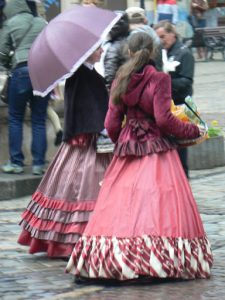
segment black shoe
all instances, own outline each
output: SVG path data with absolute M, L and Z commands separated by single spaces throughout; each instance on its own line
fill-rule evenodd
M 63 134 L 62 130 L 61 130 L 57 132 L 56 135 L 54 143 L 55 146 L 59 146 L 61 144 L 62 140 Z
M 74 283 L 78 285 L 93 285 L 100 284 L 99 280 L 97 279 L 87 278 L 75 276 Z

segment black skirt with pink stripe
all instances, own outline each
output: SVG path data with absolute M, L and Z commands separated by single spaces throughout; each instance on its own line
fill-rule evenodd
M 89 219 L 91 212 L 93 211 L 100 187 L 99 182 L 102 181 L 105 171 L 111 160 L 113 154 L 97 154 L 95 149 L 96 139 L 95 135 L 88 135 L 83 138 L 75 139 L 68 143 L 64 143 L 59 149 L 31 200 L 23 214 L 20 223 L 22 227 L 22 231 L 17 242 L 23 245 L 29 246 L 29 253 L 46 252 L 49 257 L 66 257 L 70 255 L 76 242 L 84 230 Z

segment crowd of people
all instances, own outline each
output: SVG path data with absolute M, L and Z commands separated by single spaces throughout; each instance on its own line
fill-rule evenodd
M 144 10 L 138 7 L 128 8 L 111 30 L 105 43 L 96 49 L 65 83 L 63 141 L 23 214 L 20 223 L 22 229 L 17 242 L 29 247 L 29 253 L 46 252 L 49 257 L 63 257 L 69 260 L 65 270 L 75 275 L 77 281 L 91 278 L 125 280 L 137 279 L 141 277 L 190 279 L 197 278 L 209 278 L 213 259 L 210 246 L 188 179 L 188 172 L 186 148 L 179 148 L 177 139 L 194 139 L 200 137 L 204 132 L 200 125 L 183 122 L 171 113 L 171 99 L 178 105 L 185 103 L 185 98 L 193 95 L 194 58 L 190 50 L 181 41 L 174 25 L 176 21 L 176 1 L 167 1 L 167 9 L 162 8 L 164 3 L 159 2 L 158 22 L 152 27 L 148 25 Z M 43 174 L 47 147 L 46 140 L 46 120 L 50 94 L 44 98 L 34 96 L 27 63 L 29 50 L 38 33 L 47 25 L 43 19 L 33 14 L 27 0 L 10 0 L 1 7 L 4 17 L 0 31 L 0 63 L 6 66 L 5 58 L 13 50 L 9 90 L 9 146 L 10 162 L 2 167 L 3 173 L 23 173 L 22 132 L 24 113 L 28 103 L 31 110 L 32 135 L 33 174 Z M 115 145 L 113 151 L 96 151 L 99 137 L 104 131 L 103 138 Z M 175 69 L 165 72 L 162 56 L 162 50 L 166 51 L 169 61 L 178 63 Z M 99 5 L 98 1 L 86 0 L 82 5 L 87 6 Z M 168 5 L 174 6 L 170 12 Z

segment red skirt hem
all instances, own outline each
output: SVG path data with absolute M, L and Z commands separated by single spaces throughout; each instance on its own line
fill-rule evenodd
M 75 243 L 69 244 L 62 243 L 53 241 L 43 240 L 38 239 L 31 237 L 31 235 L 27 230 L 23 230 L 20 235 L 18 239 L 18 243 L 24 246 L 29 246 L 29 252 L 30 254 L 41 253 L 47 253 L 47 256 L 52 258 L 55 257 L 69 257 L 71 254 L 73 250 Z M 80 235 L 77 235 L 77 240 L 79 239 Z

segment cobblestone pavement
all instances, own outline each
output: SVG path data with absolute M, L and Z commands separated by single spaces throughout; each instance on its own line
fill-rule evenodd
M 37 299 L 58 300 L 86 299 L 93 300 L 129 299 L 134 300 L 140 299 L 157 300 L 183 300 L 221 300 L 225 299 L 225 167 L 210 170 L 192 171 L 190 182 L 204 223 L 205 229 L 211 242 L 214 255 L 214 262 L 211 279 L 205 280 L 166 282 L 166 281 L 142 283 L 125 286 L 100 285 L 80 286 L 73 284 L 73 276 L 64 272 L 67 261 L 60 259 L 49 259 L 42 255 L 28 255 L 26 247 L 19 246 L 16 242 L 20 230 L 18 223 L 22 212 L 29 201 L 30 197 L 4 201 L 0 201 L 0 300 L 33 300 Z M 223 61 L 206 62 L 196 63 L 196 73 L 194 89 L 194 98 L 202 115 L 209 122 L 215 119 L 225 128 L 225 95 L 224 91 L 225 83 L 225 70 Z
M 198 300 L 202 299 L 215 300 L 225 299 L 225 184 L 225 167 L 221 167 L 213 170 L 197 171 L 191 171 L 191 185 L 204 223 L 205 229 L 211 242 L 214 255 L 214 262 L 211 279 L 207 280 L 203 280 L 168 282 L 164 281 L 152 282 L 144 282 L 137 284 L 119 286 L 101 285 L 80 286 L 73 283 L 73 275 L 63 273 L 67 262 L 61 259 L 49 259 L 43 255 L 31 255 L 27 253 L 27 248 L 19 245 L 16 242 L 20 229 L 18 223 L 21 214 L 29 200 L 30 197 L 21 198 L 13 200 L 1 201 L 0 222 L 0 234 L 1 238 L 0 249 L 0 299 L 5 300 L 18 300 L 22 299 L 31 300 L 35 299 L 62 300 L 78 299 L 83 300 L 90 299 L 88 300 L 132 299 L 130 300 L 145 299 L 164 300 L 189 299 Z

